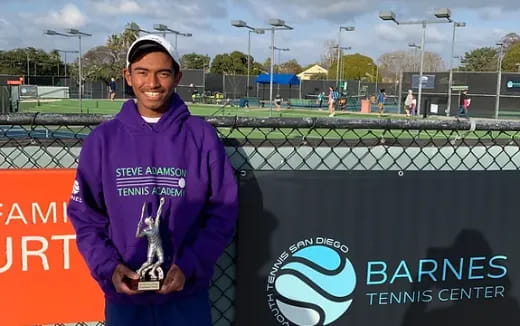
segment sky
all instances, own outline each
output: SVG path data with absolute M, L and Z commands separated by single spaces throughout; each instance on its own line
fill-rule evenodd
M 61 32 L 68 28 L 76 28 L 93 36 L 82 39 L 83 52 L 105 43 L 109 35 L 121 33 L 129 22 L 136 22 L 142 29 L 153 30 L 153 24 L 166 24 L 169 28 L 186 33 L 192 33 L 192 37 L 177 37 L 179 55 L 194 52 L 211 56 L 236 50 L 247 53 L 248 29 L 232 27 L 231 20 L 241 19 L 254 28 L 267 27 L 270 18 L 281 18 L 294 30 L 275 32 L 275 46 L 291 50 L 280 54 L 282 62 L 295 58 L 301 65 L 319 62 L 327 40 L 338 40 L 339 26 L 355 26 L 355 31 L 341 31 L 341 46 L 353 48 L 346 53 L 359 53 L 376 59 L 384 53 L 400 50 L 409 50 L 408 43 L 421 43 L 421 25 L 398 25 L 390 21 L 383 21 L 377 16 L 381 10 L 392 10 L 399 21 L 438 20 L 433 14 L 435 8 L 450 8 L 453 20 L 466 23 L 466 27 L 457 28 L 454 56 L 463 56 L 465 52 L 480 47 L 493 46 L 506 34 L 512 32 L 520 33 L 518 22 L 520 15 L 520 0 L 437 0 L 434 5 L 432 0 L 397 0 L 391 1 L 369 0 L 145 0 L 0 0 L 0 51 L 23 47 L 35 47 L 49 51 L 53 49 L 78 50 L 78 39 L 43 35 L 44 30 L 51 29 Z M 428 24 L 426 31 L 425 50 L 439 53 L 447 63 L 450 57 L 453 24 Z M 261 63 L 270 56 L 271 34 L 257 35 L 253 33 L 251 37 L 251 55 Z M 166 37 L 174 43 L 175 37 L 171 34 Z M 73 57 L 69 53 L 69 62 Z

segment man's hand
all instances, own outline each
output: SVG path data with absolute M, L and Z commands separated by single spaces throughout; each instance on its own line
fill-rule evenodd
M 185 281 L 185 276 L 181 269 L 177 265 L 173 264 L 170 268 L 165 278 L 161 288 L 157 293 L 163 294 L 167 294 L 176 291 L 182 291 L 184 287 Z
M 131 280 L 137 281 L 139 279 L 139 275 L 122 264 L 118 264 L 116 267 L 112 276 L 112 281 L 115 288 L 117 292 L 130 295 L 141 293 L 141 291 L 134 290 L 130 288 L 128 284 L 124 279 L 125 277 Z

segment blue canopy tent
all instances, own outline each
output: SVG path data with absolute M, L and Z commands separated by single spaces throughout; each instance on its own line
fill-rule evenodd
M 293 85 L 300 85 L 300 81 L 298 77 L 294 74 L 273 74 L 273 85 L 277 85 L 278 91 L 279 93 L 279 85 L 289 85 L 289 93 L 288 97 L 291 98 L 291 90 Z M 262 98 L 265 98 L 264 94 L 265 92 L 266 85 L 270 84 L 270 74 L 261 74 L 256 77 L 255 81 L 257 84 L 257 97 L 258 95 L 258 84 L 263 84 Z
M 298 85 L 300 84 L 300 80 L 298 78 L 295 74 L 273 74 L 273 84 L 284 85 Z M 256 79 L 256 83 L 265 84 L 270 84 L 270 74 L 259 74 Z

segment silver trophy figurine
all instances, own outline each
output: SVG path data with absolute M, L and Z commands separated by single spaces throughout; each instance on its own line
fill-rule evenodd
M 136 272 L 140 277 L 140 278 L 137 284 L 137 290 L 143 291 L 150 290 L 159 290 L 163 279 L 164 279 L 164 272 L 160 265 L 164 262 L 164 253 L 159 231 L 160 217 L 165 200 L 165 199 L 161 197 L 155 220 L 151 215 L 143 219 L 147 205 L 147 201 L 143 204 L 141 216 L 137 226 L 136 235 L 137 239 L 146 235 L 148 242 L 147 259 Z M 143 226 L 143 221 L 145 225 Z

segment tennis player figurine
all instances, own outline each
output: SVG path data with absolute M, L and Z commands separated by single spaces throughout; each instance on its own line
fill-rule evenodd
M 143 204 L 141 216 L 136 231 L 136 237 L 140 238 L 141 237 L 146 236 L 148 241 L 147 259 L 136 272 L 140 277 L 137 286 L 137 290 L 159 290 L 163 279 L 164 279 L 164 273 L 160 265 L 164 262 L 164 254 L 159 229 L 160 221 L 160 217 L 165 200 L 163 196 L 160 200 L 160 202 L 155 219 L 151 215 L 143 219 L 147 206 L 147 201 Z M 145 225 L 143 228 L 143 221 Z

